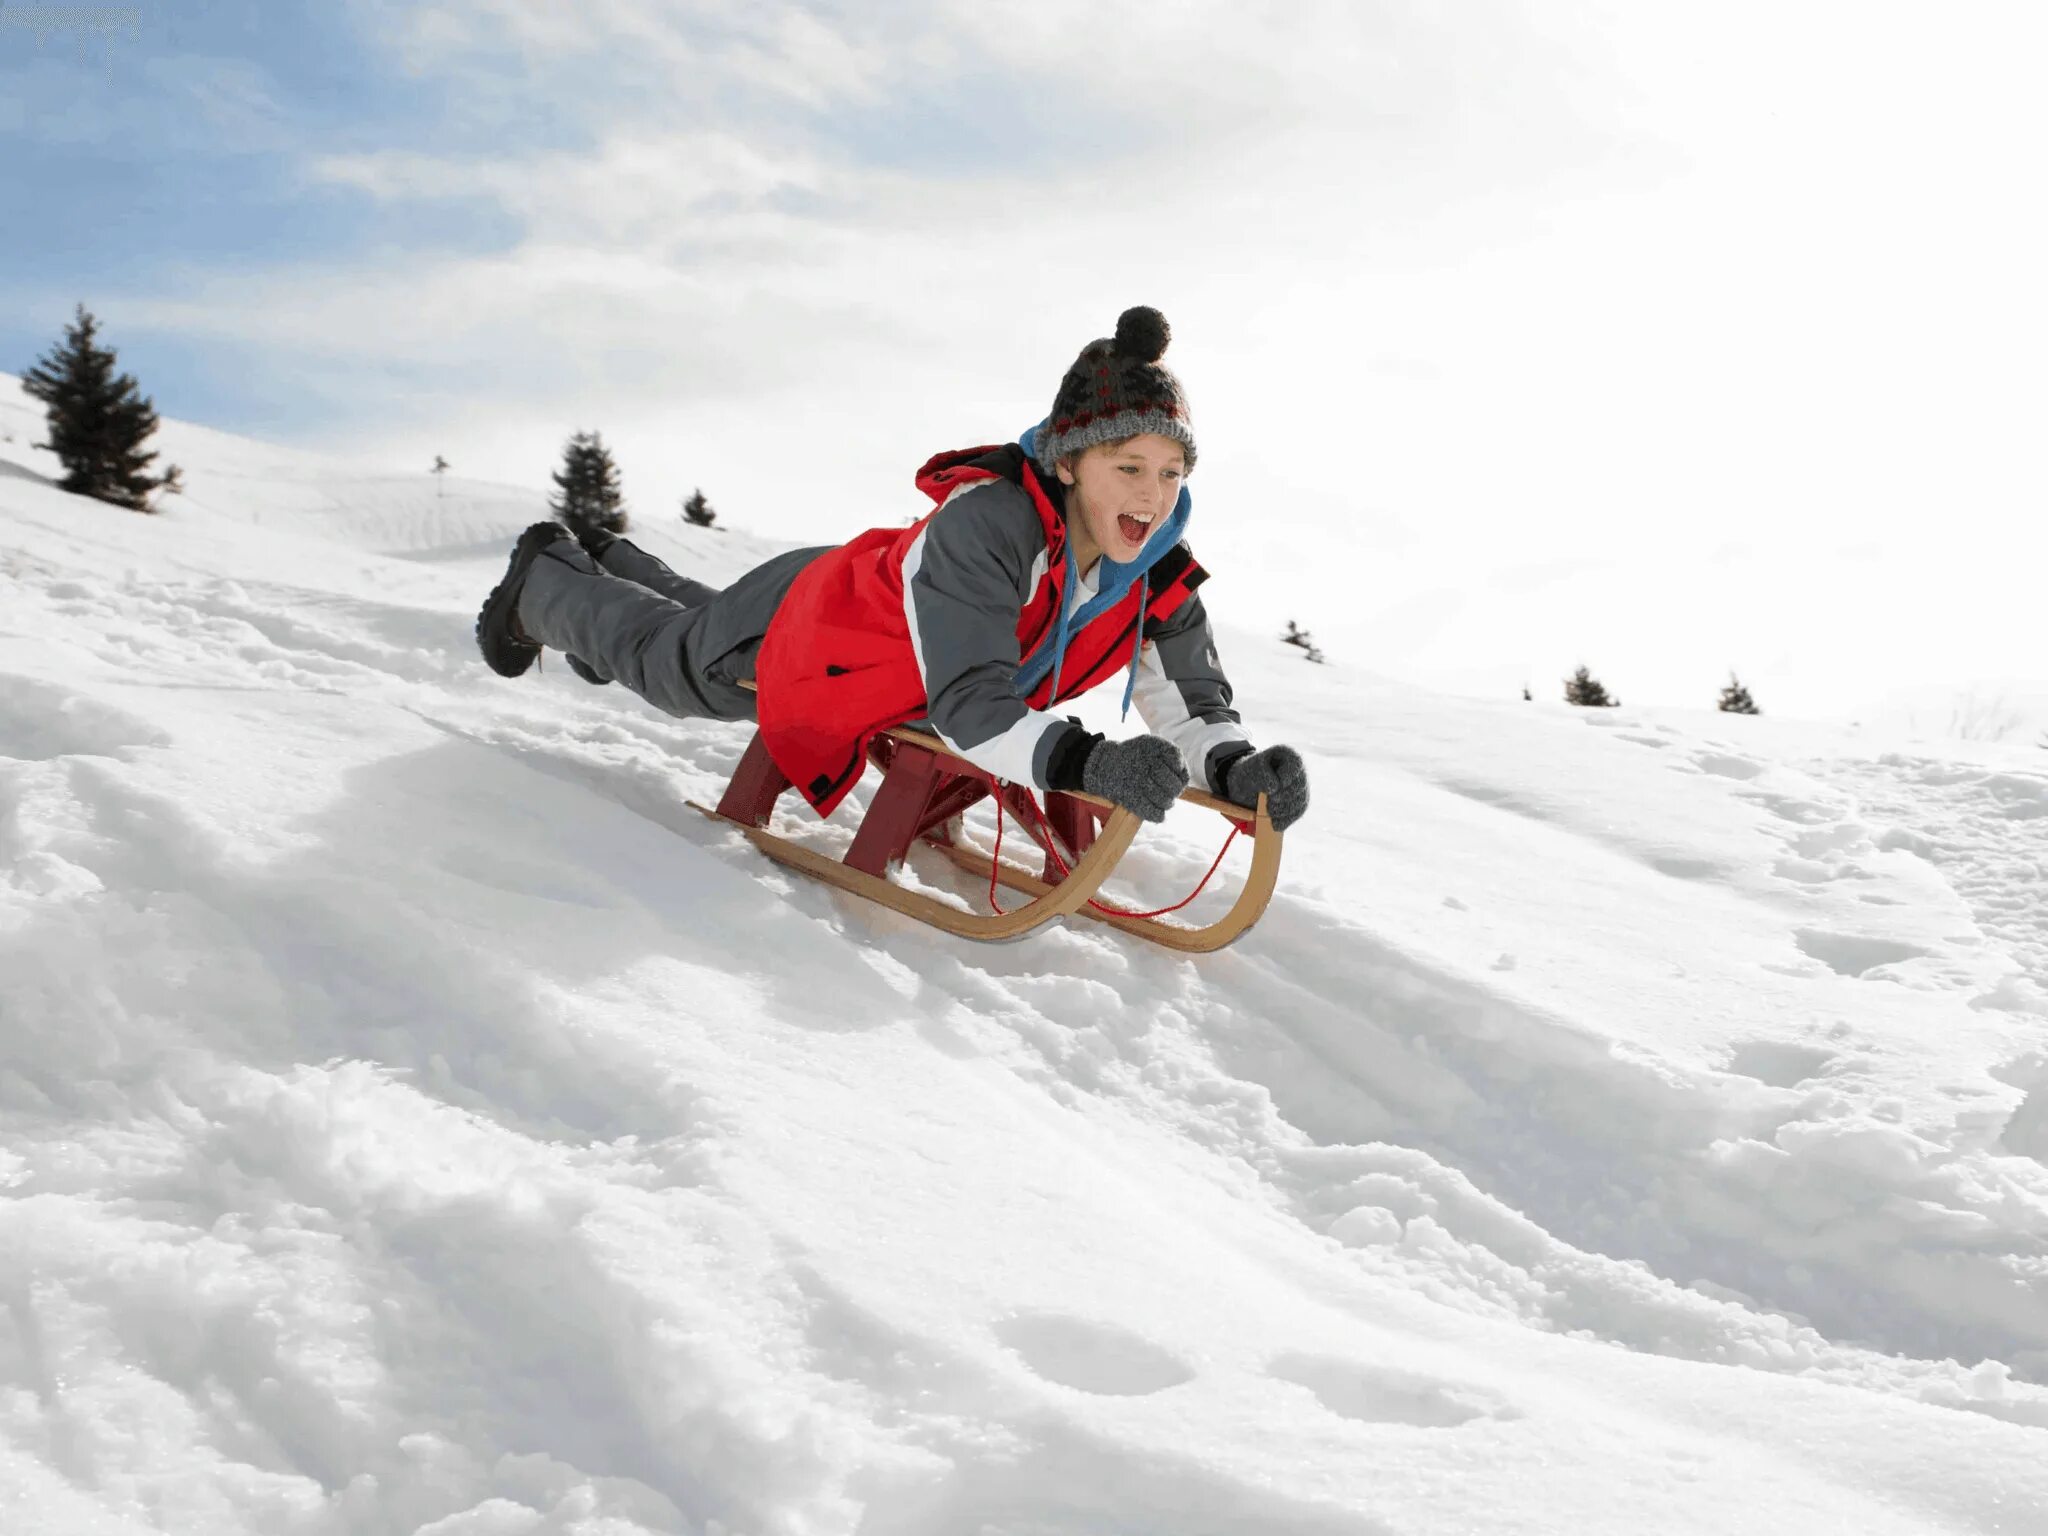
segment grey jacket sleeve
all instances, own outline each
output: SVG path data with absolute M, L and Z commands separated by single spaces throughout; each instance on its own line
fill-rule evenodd
M 1031 709 L 1015 692 L 1014 678 L 1021 659 L 1017 631 L 1020 613 L 1047 569 L 1046 540 L 1027 492 L 1003 480 L 973 484 L 956 491 L 930 520 L 904 556 L 903 583 L 906 617 L 925 691 L 929 721 L 949 747 L 999 778 L 1044 789 L 1054 755 L 1082 730 L 1067 719 Z
M 1179 747 L 1194 779 L 1214 793 L 1222 794 L 1222 771 L 1229 761 L 1252 750 L 1233 702 L 1233 690 L 1223 671 L 1201 597 L 1192 594 L 1167 619 L 1153 628 L 1143 650 L 1133 699 L 1148 729 Z

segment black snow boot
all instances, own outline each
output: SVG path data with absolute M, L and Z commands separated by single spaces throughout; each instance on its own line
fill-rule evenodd
M 571 538 L 569 530 L 557 521 L 533 523 L 519 536 L 504 577 L 486 598 L 474 627 L 479 647 L 488 665 L 501 676 L 518 677 L 528 670 L 538 658 L 543 647 L 523 634 L 518 625 L 516 614 L 518 598 L 533 560 L 554 543 Z

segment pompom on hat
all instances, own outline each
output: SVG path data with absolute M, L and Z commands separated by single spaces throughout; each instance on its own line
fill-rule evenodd
M 1039 465 L 1050 475 L 1058 460 L 1099 444 L 1118 442 L 1147 433 L 1177 440 L 1185 450 L 1187 469 L 1194 468 L 1196 449 L 1185 393 L 1176 377 L 1159 362 L 1172 336 L 1166 318 L 1156 309 L 1139 305 L 1122 312 L 1113 338 L 1098 339 L 1085 346 L 1062 380 L 1050 417 L 1037 431 L 1034 445 Z

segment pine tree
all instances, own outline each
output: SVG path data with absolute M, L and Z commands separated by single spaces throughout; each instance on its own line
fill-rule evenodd
M 617 468 L 599 433 L 576 432 L 565 445 L 563 467 L 551 476 L 560 494 L 550 498 L 550 510 L 580 538 L 594 532 L 625 533 L 628 525 Z
M 685 502 L 682 509 L 683 515 L 688 522 L 695 526 L 710 527 L 715 523 L 717 514 L 710 506 L 701 489 L 697 488 Z
M 1618 707 L 1622 701 L 1617 697 L 1610 697 L 1602 684 L 1591 676 L 1589 669 L 1582 665 L 1577 669 L 1572 677 L 1565 680 L 1565 701 L 1569 704 L 1586 707 Z
M 1756 705 L 1747 689 L 1740 683 L 1739 678 L 1732 671 L 1730 683 L 1721 692 L 1717 706 L 1720 711 L 1750 715 L 1758 715 L 1762 712 Z
M 81 302 L 63 340 L 23 376 L 23 389 L 46 405 L 50 441 L 35 445 L 55 451 L 66 472 L 60 488 L 136 510 L 150 512 L 149 496 L 170 478 L 147 473 L 157 455 L 141 446 L 158 428 L 158 416 L 131 376 L 114 372 L 118 358 L 113 350 L 97 345 L 98 322 Z

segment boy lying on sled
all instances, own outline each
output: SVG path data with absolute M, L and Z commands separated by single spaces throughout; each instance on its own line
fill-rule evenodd
M 1292 747 L 1255 748 L 1243 731 L 1196 588 L 1207 578 L 1182 539 L 1192 507 L 1184 482 L 1197 457 L 1184 392 L 1161 361 L 1170 333 L 1159 311 L 1137 306 L 1120 316 L 1114 339 L 1091 341 L 1064 375 L 1050 417 L 1013 444 L 939 454 L 916 477 L 938 507 L 910 529 L 873 529 L 842 545 L 788 551 L 719 590 L 685 578 L 625 539 L 598 532 L 579 544 L 560 522 L 537 523 L 520 535 L 505 576 L 483 604 L 475 631 L 486 662 L 504 677 L 523 674 L 546 646 L 564 651 L 581 677 L 619 683 L 673 716 L 757 721 L 768 753 L 821 816 L 828 815 L 861 777 L 871 739 L 892 727 L 923 720 L 958 754 L 1000 779 L 1042 790 L 1091 793 L 1157 822 L 1191 780 L 1246 808 L 1264 792 L 1273 826 L 1283 831 L 1307 809 L 1306 768 Z M 1151 734 L 1112 741 L 1048 710 L 1120 674 Z

